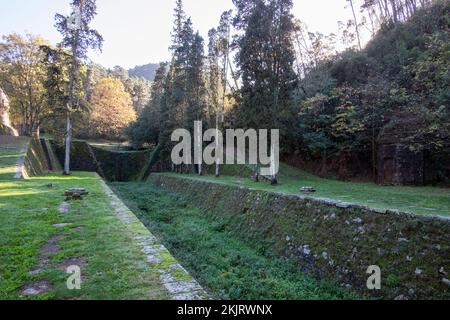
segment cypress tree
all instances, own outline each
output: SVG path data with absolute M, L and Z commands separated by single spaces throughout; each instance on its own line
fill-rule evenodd
M 240 49 L 236 60 L 242 79 L 242 85 L 239 96 L 237 96 L 238 106 L 236 114 L 236 123 L 245 128 L 263 129 L 280 129 L 282 140 L 287 141 L 289 132 L 293 126 L 289 119 L 294 119 L 293 112 L 294 96 L 297 84 L 297 76 L 294 70 L 295 54 L 292 38 L 294 30 L 293 16 L 291 14 L 292 0 L 276 0 L 264 1 L 234 0 L 238 12 L 233 25 L 239 30 L 243 31 L 242 35 L 237 38 L 237 44 Z

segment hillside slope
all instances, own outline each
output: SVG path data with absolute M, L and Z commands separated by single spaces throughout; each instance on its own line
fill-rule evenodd
M 298 142 L 294 147 L 301 160 L 312 164 L 312 170 L 325 176 L 336 176 L 343 179 L 351 178 L 357 175 L 375 178 L 376 172 L 378 149 L 382 144 L 401 144 L 415 153 L 425 152 L 425 163 L 430 169 L 428 181 L 438 182 L 446 182 L 450 181 L 450 49 L 450 0 L 437 0 L 431 6 L 421 9 L 408 22 L 385 25 L 362 51 L 348 50 L 322 63 L 310 72 L 301 82 L 301 90 L 297 136 Z
M 142 77 L 150 81 L 154 80 L 156 73 L 157 68 L 158 70 L 159 64 L 150 63 L 150 64 L 143 65 L 141 66 L 137 66 L 129 70 L 128 71 L 130 77 Z

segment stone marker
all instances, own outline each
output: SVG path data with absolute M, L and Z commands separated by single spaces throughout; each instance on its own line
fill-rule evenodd
M 88 195 L 89 193 L 86 189 L 82 188 L 74 188 L 67 190 L 64 194 L 65 198 L 66 196 L 66 201 L 73 200 L 82 200 L 83 196 Z
M 27 285 L 22 289 L 20 293 L 22 297 L 25 296 L 34 296 L 42 294 L 50 290 L 52 286 L 51 285 L 48 281 L 37 281 L 39 282 L 34 282 Z
M 314 193 L 317 191 L 312 187 L 302 187 L 300 190 L 300 192 L 305 193 Z

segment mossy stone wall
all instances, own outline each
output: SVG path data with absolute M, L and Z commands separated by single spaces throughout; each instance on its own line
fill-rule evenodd
M 147 163 L 151 153 L 150 151 L 122 152 L 111 152 L 104 149 L 92 147 L 96 158 L 106 179 L 110 181 L 134 181 L 139 179 L 143 168 L 144 168 Z
M 254 175 L 254 171 L 251 166 L 252 165 L 230 165 L 224 164 L 220 166 L 220 171 L 221 175 L 228 176 L 236 176 L 244 178 L 250 178 Z M 215 171 L 216 169 L 215 165 L 204 165 L 203 168 L 204 173 L 211 175 L 215 175 Z
M 141 173 L 148 161 L 151 151 L 123 152 L 114 152 L 104 149 L 91 146 L 85 141 L 73 141 L 71 149 L 71 170 L 76 171 L 87 171 L 96 172 L 109 181 L 131 181 L 139 179 Z M 56 153 L 62 164 L 64 161 L 64 146 L 55 146 Z
M 262 250 L 294 260 L 298 263 L 300 269 L 318 278 L 335 281 L 342 286 L 368 297 L 391 299 L 433 299 L 450 298 L 450 289 L 448 282 L 450 275 L 450 220 L 444 218 L 413 215 L 389 211 L 385 213 L 354 205 L 337 203 L 300 196 L 291 196 L 188 179 L 159 175 L 151 175 L 150 182 L 168 191 L 181 194 L 195 205 L 204 209 L 205 214 L 225 216 L 228 220 L 230 227 L 243 236 L 262 244 Z M 376 291 L 368 290 L 367 285 L 368 276 L 367 268 L 375 264 L 381 268 L 382 289 Z
M 35 139 L 30 139 L 27 143 L 26 149 L 27 151 L 23 159 L 24 169 L 24 177 L 28 177 L 41 176 L 47 174 L 52 171 L 57 171 L 61 169 L 60 165 L 54 154 L 54 151 L 50 144 L 47 140 L 43 139 Z

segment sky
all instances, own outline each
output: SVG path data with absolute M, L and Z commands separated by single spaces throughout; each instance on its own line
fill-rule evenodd
M 169 60 L 170 33 L 172 29 L 174 0 L 97 0 L 98 13 L 92 26 L 99 31 L 105 39 L 102 53 L 91 52 L 90 56 L 91 60 L 108 68 L 118 65 L 128 68 L 149 63 L 156 63 Z M 54 13 L 68 14 L 70 0 L 0 0 L 0 37 L 14 32 L 23 34 L 27 32 L 40 35 L 49 40 L 54 44 L 60 41 L 60 36 L 54 27 Z M 293 15 L 307 24 L 310 31 L 318 31 L 325 34 L 337 33 L 339 20 L 345 21 L 351 18 L 351 12 L 347 7 L 347 0 L 294 0 L 294 6 Z M 209 30 L 217 25 L 222 12 L 234 8 L 231 0 L 184 0 L 186 14 L 192 17 L 194 28 L 206 39 Z

